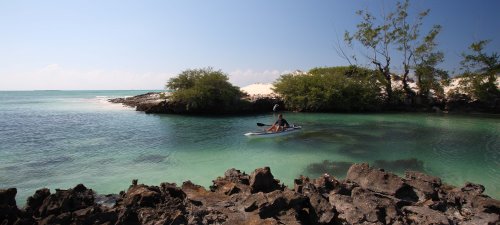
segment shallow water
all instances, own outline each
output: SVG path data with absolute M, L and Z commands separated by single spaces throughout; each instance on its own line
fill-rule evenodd
M 291 123 L 303 125 L 302 131 L 285 136 L 273 138 L 254 139 L 246 137 L 244 133 L 261 129 L 256 126 L 256 122 L 269 123 L 273 122 L 273 114 L 231 117 L 199 117 L 172 115 L 148 115 L 120 105 L 106 102 L 106 98 L 139 94 L 145 91 L 33 91 L 29 92 L 0 92 L 0 188 L 18 187 L 17 202 L 24 206 L 26 198 L 42 187 L 66 189 L 82 183 L 101 194 L 116 193 L 127 188 L 133 179 L 139 179 L 140 183 L 155 185 L 165 181 L 181 183 L 187 179 L 208 187 L 213 179 L 233 167 L 249 173 L 257 167 L 270 166 L 274 175 L 287 185 L 293 185 L 293 179 L 302 174 L 315 177 L 326 171 L 342 178 L 351 162 L 367 162 L 402 175 L 405 169 L 418 170 L 442 177 L 445 182 L 459 186 L 468 181 L 484 184 L 488 195 L 500 199 L 500 117 L 471 115 L 466 116 L 423 114 L 328 114 L 286 113 L 285 117 Z

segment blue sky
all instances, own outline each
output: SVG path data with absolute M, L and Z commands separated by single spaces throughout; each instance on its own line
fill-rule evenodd
M 394 7 L 394 1 L 355 1 L 347 0 L 329 1 L 323 0 L 311 1 L 275 0 L 233 1 L 229 0 L 197 1 L 192 0 L 150 1 L 0 1 L 0 90 L 69 89 L 161 89 L 167 80 L 186 69 L 210 66 L 225 71 L 230 77 L 230 81 L 239 87 L 258 82 L 272 82 L 281 74 L 296 70 L 308 70 L 315 67 L 344 65 L 348 64 L 334 50 L 338 38 L 342 39 L 345 30 L 353 31 L 360 18 L 354 14 L 357 9 L 367 9 L 378 15 Z M 424 30 L 433 24 L 440 24 L 444 27 L 438 39 L 440 49 L 445 53 L 446 61 L 442 67 L 451 71 L 459 67 L 460 55 L 473 40 L 492 39 L 488 49 L 497 52 L 500 48 L 500 1 L 492 0 L 466 1 L 424 0 L 411 2 L 412 11 L 419 11 L 430 8 L 431 12 L 424 22 Z

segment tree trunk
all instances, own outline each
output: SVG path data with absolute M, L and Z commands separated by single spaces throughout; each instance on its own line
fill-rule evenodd
M 387 101 L 387 103 L 391 103 L 393 98 L 392 87 L 391 82 L 391 76 L 389 71 L 387 70 L 388 71 L 384 71 L 384 76 L 386 80 L 386 85 Z
M 413 97 L 415 94 L 411 88 L 409 87 L 408 82 L 408 78 L 409 70 L 407 69 L 405 69 L 405 73 L 403 75 L 403 80 L 402 78 L 403 85 L 403 89 L 405 90 L 407 97 Z
M 389 66 L 390 59 L 388 58 L 386 59 L 387 63 L 385 67 L 382 67 L 381 63 L 380 63 L 377 61 L 373 60 L 372 63 L 376 65 L 380 73 L 382 73 L 384 77 L 386 80 L 385 90 L 387 95 L 386 103 L 391 103 L 393 97 L 392 94 L 392 88 L 391 81 L 392 83 L 391 76 Z

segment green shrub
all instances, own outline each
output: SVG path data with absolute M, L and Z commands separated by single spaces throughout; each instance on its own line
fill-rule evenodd
M 235 111 L 243 104 L 246 104 L 240 99 L 243 95 L 239 88 L 228 82 L 228 76 L 220 70 L 215 71 L 211 68 L 205 68 L 203 69 L 189 69 L 184 71 L 176 77 L 169 80 L 166 86 L 169 89 L 174 91 L 171 97 L 171 101 L 185 106 L 187 112 L 200 113 L 223 113 Z
M 500 55 L 496 51 L 488 54 L 484 50 L 489 42 L 488 40 L 476 41 L 469 46 L 469 53 L 462 53 L 463 58 L 461 62 L 462 68 L 464 72 L 461 76 L 461 80 L 459 83 L 460 89 L 474 99 L 486 104 L 493 105 L 497 104 L 498 99 L 500 99 L 500 91 L 497 80 L 500 73 Z
M 282 75 L 274 84 L 276 92 L 282 96 L 287 108 L 300 111 L 316 111 L 320 112 L 337 111 L 369 111 L 378 110 L 381 105 L 382 101 L 380 94 L 381 90 L 381 85 L 379 81 L 380 75 L 374 71 L 357 67 L 351 66 L 349 67 L 339 67 L 317 68 L 312 69 L 306 74 L 299 75 L 293 74 Z

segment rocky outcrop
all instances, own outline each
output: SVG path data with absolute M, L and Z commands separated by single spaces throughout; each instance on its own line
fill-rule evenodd
M 259 113 L 272 111 L 274 105 L 278 104 L 282 106 L 285 104 L 281 100 L 274 98 L 266 97 L 258 98 L 242 102 L 246 104 L 235 105 L 230 111 L 218 111 L 218 109 L 213 109 L 213 112 L 191 112 L 184 102 L 174 102 L 169 100 L 170 92 L 150 92 L 148 93 L 131 97 L 110 99 L 108 101 L 112 103 L 120 103 L 126 106 L 133 107 L 138 111 L 142 111 L 146 113 L 161 114 L 223 114 L 246 113 Z M 280 109 L 284 111 L 284 108 Z
M 120 103 L 126 106 L 133 107 L 138 111 L 143 111 L 147 113 L 166 113 L 173 109 L 168 108 L 168 103 L 167 98 L 170 94 L 169 93 L 153 92 L 149 92 L 147 93 L 131 97 L 121 98 L 109 99 L 108 101 L 112 103 Z
M 338 180 L 326 173 L 314 180 L 303 176 L 295 180 L 293 190 L 284 186 L 273 176 L 269 167 L 258 168 L 249 175 L 236 169 L 227 170 L 223 177 L 216 178 L 209 190 L 188 181 L 179 186 L 171 183 L 161 183 L 158 187 L 141 184 L 134 180 L 128 190 L 116 195 L 100 196 L 81 184 L 69 190 L 57 190 L 52 195 L 48 189 L 41 189 L 28 198 L 25 209 L 18 209 L 15 199 L 16 189 L 0 190 L 0 224 L 499 224 L 500 202 L 483 194 L 484 187 L 478 184 L 468 183 L 459 188 L 443 184 L 440 179 L 420 172 L 408 171 L 403 178 L 366 164 L 354 164 L 349 169 L 345 180 Z

